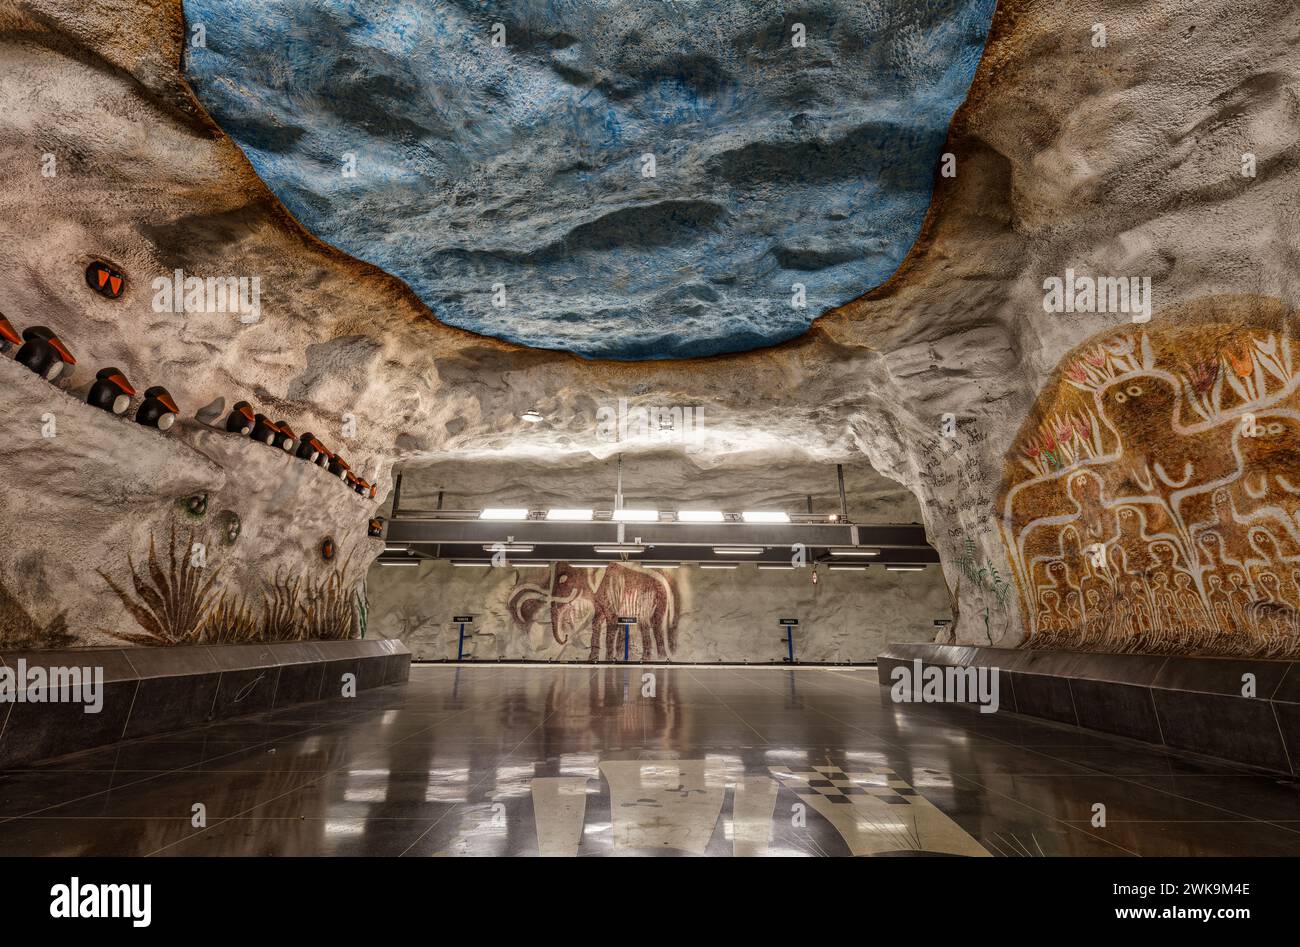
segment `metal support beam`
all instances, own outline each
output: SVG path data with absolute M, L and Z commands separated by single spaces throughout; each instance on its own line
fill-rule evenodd
M 783 547 L 786 551 L 796 541 L 810 547 L 842 547 L 854 545 L 853 532 L 856 527 L 859 543 L 865 547 L 930 549 L 922 525 L 822 523 L 764 524 L 738 523 L 704 524 L 662 522 L 635 524 L 632 531 L 643 545 L 686 546 L 741 545 Z M 518 543 L 569 545 L 617 543 L 620 523 L 605 521 L 572 523 L 541 520 L 506 522 L 403 517 L 389 522 L 386 540 L 391 543 L 489 544 L 503 541 L 508 534 Z

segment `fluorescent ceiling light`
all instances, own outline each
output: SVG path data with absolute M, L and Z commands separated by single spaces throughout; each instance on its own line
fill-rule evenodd
M 621 522 L 659 522 L 659 510 L 647 509 L 634 509 L 625 508 L 612 511 L 612 519 Z
M 718 555 L 759 555 L 764 551 L 764 547 L 756 546 L 714 546 L 713 552 Z
M 742 519 L 747 523 L 762 523 L 766 524 L 777 523 L 789 523 L 790 521 L 788 514 L 781 512 L 747 511 L 742 513 Z
M 857 547 L 836 547 L 828 549 L 831 555 L 837 557 L 875 557 L 880 555 L 880 550 L 875 548 Z
M 491 560 L 479 560 L 457 559 L 452 559 L 451 564 L 456 567 L 491 567 Z
M 642 565 L 647 568 L 664 569 L 675 569 L 679 568 L 681 564 L 677 562 L 647 562 Z
M 828 567 L 830 571 L 864 571 L 869 567 L 865 564 L 832 564 Z
M 580 561 L 570 562 L 569 565 L 576 568 L 590 569 L 603 568 L 611 564 L 607 561 Z
M 767 563 L 758 563 L 758 569 L 763 570 L 793 570 L 795 567 L 791 564 Z
M 480 511 L 479 519 L 484 520 L 511 521 L 522 521 L 527 520 L 529 511 L 524 508 L 487 508 Z
M 549 568 L 550 561 L 538 560 L 517 560 L 510 563 L 511 566 L 517 568 Z
M 534 544 L 504 543 L 496 543 L 494 544 L 483 544 L 482 549 L 486 552 L 492 553 L 501 552 L 509 553 L 513 552 L 529 553 L 534 551 Z
M 594 551 L 601 554 L 617 554 L 622 553 L 639 554 L 645 552 L 645 547 L 641 545 L 627 544 L 618 544 L 614 545 L 600 545 L 594 546 Z
M 378 558 L 378 564 L 382 566 L 418 566 L 421 560 L 417 558 L 395 559 L 386 560 L 382 558 Z
M 383 550 L 385 553 L 400 552 L 409 552 L 409 545 L 405 544 L 388 544 L 386 543 Z
M 699 564 L 701 569 L 735 570 L 738 566 L 737 563 L 703 562 Z
M 591 508 L 585 509 L 555 508 L 547 511 L 546 518 L 549 521 L 591 521 L 595 512 Z
M 905 572 L 922 571 L 926 568 L 921 564 L 891 564 L 886 566 L 887 571 Z
M 676 514 L 678 522 L 695 523 L 719 523 L 724 522 L 724 516 L 722 512 L 718 511 L 680 511 Z

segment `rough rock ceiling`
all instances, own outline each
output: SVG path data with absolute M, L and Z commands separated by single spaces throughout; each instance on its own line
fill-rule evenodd
M 896 269 L 920 231 L 951 115 L 964 98 L 982 52 L 994 0 L 825 0 L 801 5 L 733 0 L 635 4 L 620 0 L 439 0 L 371 5 L 332 0 L 185 0 L 188 22 L 205 30 L 204 45 L 189 45 L 185 72 L 199 99 L 288 209 L 318 238 L 402 278 L 442 321 L 526 345 L 619 359 L 686 357 L 748 350 L 797 337 L 821 313 L 881 283 Z M 791 305 L 798 284 L 807 298 Z M 505 45 L 491 45 L 498 25 Z
M 177 0 L 123 4 L 28 0 L 0 12 L 0 309 L 20 324 L 54 325 L 87 366 L 119 365 L 137 384 L 167 384 L 189 419 L 201 405 L 244 398 L 328 440 L 384 488 L 392 465 L 496 457 L 542 466 L 661 449 L 652 439 L 612 442 L 600 434 L 598 413 L 620 403 L 705 407 L 707 455 L 766 454 L 775 468 L 861 459 L 914 491 L 961 607 L 956 633 L 962 640 L 1016 644 L 1027 632 L 1019 601 L 994 601 L 965 577 L 963 562 L 1010 568 L 996 499 L 1016 446 L 1044 420 L 1032 415 L 1040 392 L 1060 382 L 1062 358 L 1134 325 L 1126 314 L 1046 313 L 1042 278 L 1074 271 L 1151 276 L 1156 324 L 1193 318 L 1241 324 L 1295 336 L 1300 268 L 1299 13 L 1291 0 L 1208 0 L 1200 4 L 1110 1 L 1083 13 L 1072 0 L 1002 0 L 969 95 L 954 117 L 944 148 L 957 156 L 957 177 L 938 180 L 922 235 L 887 284 L 821 317 L 802 336 L 771 348 L 698 360 L 611 362 L 524 348 L 441 324 L 399 281 L 316 240 L 298 225 L 192 95 L 180 72 L 184 29 Z M 201 275 L 258 274 L 263 286 L 261 321 L 244 325 L 228 314 L 158 314 L 151 305 L 150 280 L 179 267 Z M 115 263 L 128 277 L 122 298 L 110 302 L 87 290 L 83 271 L 92 258 Z M 59 176 L 45 179 L 34 171 L 43 151 L 60 155 Z M 1091 27 L 1100 19 L 1108 26 L 1108 45 L 1093 47 Z M 958 416 L 958 437 L 939 435 L 944 413 Z M 339 429 L 346 414 L 356 417 L 355 436 L 343 442 Z M 1246 149 L 1257 159 L 1256 177 L 1240 174 Z M 531 426 L 519 418 L 532 407 L 544 418 Z M 9 500 L 15 518 L 25 505 L 16 493 Z

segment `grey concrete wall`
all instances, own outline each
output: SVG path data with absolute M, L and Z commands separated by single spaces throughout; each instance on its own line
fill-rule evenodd
M 665 572 L 675 586 L 679 617 L 673 660 L 687 662 L 779 662 L 787 653 L 778 619 L 789 616 L 802 621 L 796 636 L 796 659 L 811 662 L 872 662 L 887 642 L 929 642 L 935 638 L 934 620 L 951 617 L 949 595 L 937 567 L 914 573 L 891 573 L 876 565 L 863 572 L 828 572 L 825 566 L 818 569 L 818 584 L 812 584 L 810 570 L 760 571 L 751 563 L 732 571 L 702 570 L 692 565 Z M 543 607 L 527 629 L 511 617 L 507 601 L 519 582 L 545 586 L 548 574 L 546 569 L 452 567 L 448 562 L 425 561 L 418 568 L 373 566 L 367 580 L 368 636 L 402 639 L 417 660 L 455 659 L 458 633 L 451 619 L 457 615 L 475 615 L 475 634 L 468 647 L 475 659 L 584 660 L 590 656 L 591 627 L 580 620 L 564 644 L 556 642 Z M 632 635 L 632 659 L 641 657 L 640 633 Z M 601 570 L 595 570 L 590 581 L 599 586 Z

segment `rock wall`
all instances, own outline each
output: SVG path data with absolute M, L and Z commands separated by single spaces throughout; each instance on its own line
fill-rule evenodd
M 861 663 L 873 660 L 887 641 L 932 641 L 936 620 L 951 619 L 948 595 L 935 568 L 913 573 L 887 572 L 877 565 L 859 573 L 818 570 L 818 583 L 812 584 L 810 570 L 760 571 L 751 563 L 732 571 L 704 570 L 692 565 L 672 570 L 643 569 L 631 564 L 601 569 L 578 569 L 562 563 L 553 568 L 467 568 L 427 560 L 418 567 L 374 567 L 368 580 L 369 635 L 401 639 L 417 660 L 455 660 L 460 632 L 451 619 L 458 615 L 474 615 L 473 636 L 464 649 L 475 660 L 622 660 L 624 646 L 620 628 L 602 626 L 598 612 L 639 619 L 630 641 L 630 659 L 688 662 L 779 662 L 788 656 L 779 618 L 797 618 L 801 623 L 795 634 L 795 659 L 805 662 Z M 574 599 L 552 611 L 550 599 Z
M 1107 519 L 1135 503 L 1147 511 L 1169 487 L 1146 473 L 1170 446 L 1181 458 L 1173 480 L 1196 489 L 1213 480 L 1236 419 L 1259 401 L 1229 384 L 1243 368 L 1272 410 L 1285 407 L 1281 343 L 1296 331 L 1300 150 L 1300 66 L 1293 52 L 1300 14 L 1293 4 L 1261 2 L 1244 7 L 1215 3 L 1110 4 L 1081 13 L 1057 3 L 1002 4 L 973 90 L 949 133 L 961 170 L 932 203 L 929 229 L 892 283 L 821 320 L 820 326 L 838 339 L 859 338 L 864 321 L 875 316 L 880 355 L 866 382 L 878 404 L 907 406 L 870 412 L 854 422 L 858 443 L 879 469 L 916 489 L 961 609 L 955 639 L 973 644 L 1065 646 L 1136 652 L 1294 654 L 1295 622 L 1283 552 L 1252 553 L 1225 571 L 1212 545 L 1230 542 L 1243 549 L 1248 522 L 1216 522 L 1178 536 L 1176 555 L 1152 533 L 1132 542 L 1090 617 L 1054 594 L 1095 567 L 1068 541 L 1049 554 L 1044 529 L 1029 537 L 1041 547 L 1020 551 L 1028 508 L 1095 523 L 1098 510 L 1069 489 L 1071 474 L 1101 465 L 1108 486 L 1132 468 L 1134 481 L 1100 498 Z M 1137 352 L 1132 370 L 1143 372 L 1144 337 L 1159 350 L 1162 396 L 1140 436 L 1125 441 L 1126 456 L 1113 457 L 1119 429 L 1090 394 L 1115 396 L 1121 371 L 1103 359 L 1104 382 L 1084 375 L 1098 424 L 1092 426 L 1059 391 L 1100 344 Z M 1154 601 L 1162 572 L 1170 590 L 1221 572 L 1235 602 L 1224 617 L 1205 621 L 1209 596 L 1198 591 L 1178 606 Z M 1149 279 L 1148 312 L 1084 298 L 1088 284 L 1105 279 Z M 1042 455 L 1055 408 L 1077 411 L 1066 440 L 1101 436 L 1105 445 L 1094 459 L 1075 448 Z M 1004 494 L 1028 474 L 1024 462 L 1048 464 L 1049 493 L 1008 512 Z M 1252 577 L 1261 568 L 1278 574 L 1278 592 L 1269 592 Z M 1280 454 L 1269 464 L 1295 482 L 1295 460 Z M 1206 379 L 1223 392 L 1219 405 L 1204 405 Z M 1218 323 L 1218 330 L 1183 332 L 1187 321 Z M 1080 305 L 1058 305 L 1066 280 Z M 956 415 L 954 437 L 943 437 L 943 415 Z M 1115 531 L 1101 561 L 1116 562 Z M 1289 527 L 1272 519 L 1285 550 Z M 1194 451 L 1177 442 L 1182 436 L 1200 439 Z
M 1147 563 L 1124 556 L 1135 577 L 1151 575 L 1146 617 L 1093 623 L 1044 606 L 1031 561 L 1017 551 L 1025 523 L 1005 520 L 1004 499 L 1057 407 L 1081 417 L 1060 386 L 1083 352 L 1151 337 L 1158 371 L 1190 382 L 1189 412 L 1211 370 L 1224 379 L 1220 418 L 1189 435 L 1173 409 L 1153 452 L 1188 436 L 1218 444 L 1251 405 L 1272 412 L 1286 439 L 1288 401 L 1258 401 L 1278 392 L 1282 340 L 1294 337 L 1300 263 L 1300 62 L 1294 54 L 1300 11 L 1286 0 L 1108 0 L 1084 11 L 1069 0 L 1004 0 L 997 8 L 979 68 L 943 146 L 956 157 L 955 177 L 937 177 L 925 226 L 901 267 L 885 285 L 820 316 L 808 332 L 778 347 L 702 360 L 613 363 L 518 347 L 444 326 L 402 283 L 321 243 L 288 214 L 191 94 L 180 72 L 185 32 L 180 4 L 27 0 L 0 10 L 0 309 L 19 326 L 50 325 L 72 346 L 87 371 L 117 364 L 139 385 L 166 383 L 185 410 L 184 434 L 198 408 L 244 398 L 322 437 L 385 491 L 393 462 L 414 466 L 454 458 L 533 463 L 663 449 L 661 439 L 633 432 L 608 445 L 599 432 L 600 411 L 617 405 L 704 406 L 709 423 L 698 456 L 768 455 L 774 469 L 863 459 L 916 494 L 956 603 L 956 640 L 1013 647 L 1038 640 L 1117 650 L 1176 649 L 1191 653 L 1293 652 L 1289 605 L 1290 526 L 1258 505 L 1259 478 L 1246 476 L 1227 517 L 1181 541 L 1195 555 L 1209 544 L 1216 559 L 1172 562 L 1151 535 Z M 1195 633 L 1152 636 L 1158 572 L 1222 575 L 1231 588 L 1226 606 L 1207 594 L 1199 609 L 1260 616 L 1261 633 L 1216 619 Z M 186 275 L 260 278 L 259 319 L 197 308 L 180 314 L 155 311 L 152 282 L 181 268 Z M 70 523 L 115 517 L 139 496 L 63 487 L 32 453 L 8 480 Z M 1150 322 L 1127 311 L 1051 311 L 1047 279 L 1150 278 Z M 199 485 L 241 493 L 219 456 L 144 477 L 151 463 L 124 436 L 93 455 L 109 470 L 142 464 L 137 476 L 161 485 L 153 513 Z M 86 600 L 69 614 L 117 607 L 89 570 L 47 566 L 41 597 L 22 600 L 28 637 L 58 627 L 56 602 Z M 124 516 L 103 526 L 104 562 L 146 561 L 149 537 Z M 29 517 L 12 497 L 0 529 L 8 564 L 38 549 Z M 100 259 L 126 275 L 122 296 L 109 301 L 85 285 L 85 266 Z M 1063 473 L 1031 508 L 1084 517 Z M 1279 450 L 1263 462 L 1275 492 L 1300 483 L 1296 459 Z M 1138 616 L 1140 591 L 1117 582 L 1112 616 Z M 1211 306 L 1221 330 L 1183 334 L 1183 317 Z M 1257 553 L 1250 531 L 1262 525 L 1277 541 L 1276 551 Z M 1223 452 L 1199 445 L 1185 459 L 1215 464 Z M 1250 554 L 1230 567 L 1217 557 L 1228 546 Z M 1082 568 L 1068 544 L 1058 557 L 1066 570 Z M 273 582 L 277 561 L 270 551 L 258 575 Z M 65 550 L 89 540 L 68 524 Z M 1126 501 L 1161 494 L 1122 487 Z M 1197 476 L 1161 465 L 1171 482 Z M 1076 450 L 1065 468 L 1094 466 Z M 1109 412 L 1094 431 L 1119 429 Z M 288 519 L 310 515 L 297 499 Z M 74 464 L 63 476 L 94 477 Z
M 1300 350 L 1288 337 L 1293 326 L 1282 307 L 1257 304 L 1248 308 L 1230 297 L 1183 306 L 1163 324 L 1105 331 L 1071 353 L 1043 392 L 1008 454 L 1001 487 L 1002 537 L 1015 568 L 1014 576 L 1033 646 L 1180 653 L 1188 651 L 1290 657 L 1300 652 L 1300 391 Z
M 364 628 L 364 602 L 357 588 L 383 541 L 367 537 L 368 514 L 375 504 L 346 489 L 325 471 L 247 438 L 192 426 L 165 433 L 94 407 L 9 360 L 0 360 L 0 439 L 7 485 L 0 501 L 0 650 L 135 644 L 159 645 L 355 637 Z M 334 548 L 328 561 L 321 552 L 327 538 Z

